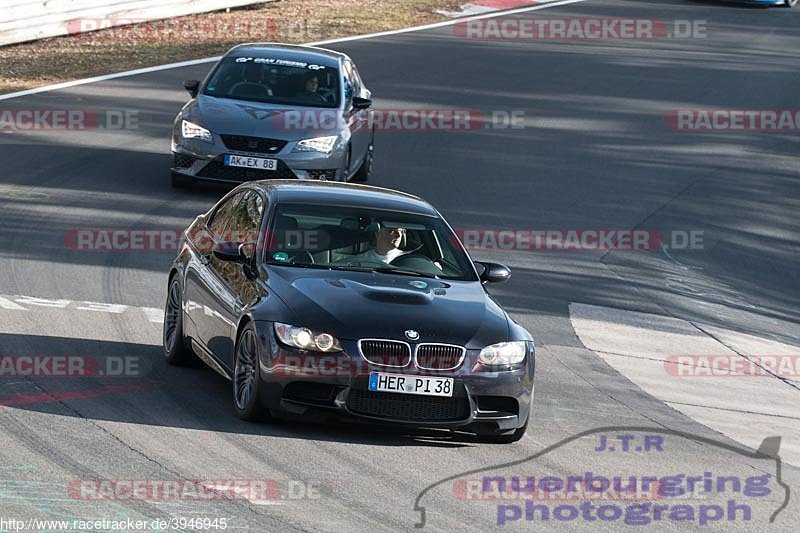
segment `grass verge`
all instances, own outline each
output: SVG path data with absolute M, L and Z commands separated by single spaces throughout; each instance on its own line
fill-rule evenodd
M 242 42 L 267 41 L 302 43 L 397 29 L 445 20 L 436 10 L 455 10 L 467 0 L 280 0 L 237 9 L 142 23 L 86 33 L 45 39 L 38 41 L 0 47 L 0 94 L 76 79 L 181 61 L 215 56 Z

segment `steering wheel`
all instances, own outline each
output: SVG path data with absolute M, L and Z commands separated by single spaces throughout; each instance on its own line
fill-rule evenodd
M 316 94 L 320 95 L 325 101 L 325 102 L 329 104 L 333 103 L 333 102 L 335 98 L 334 92 L 328 89 L 319 89 Z
M 321 93 L 315 92 L 303 91 L 297 95 L 299 97 L 309 101 L 314 100 L 318 103 L 322 103 L 327 104 L 328 102 L 326 98 Z
M 433 274 L 440 274 L 442 272 L 430 258 L 422 254 L 405 254 L 394 259 L 390 264 L 399 268 L 407 268 L 411 270 L 415 270 L 422 273 Z
M 404 250 L 402 255 L 398 256 L 388 263 L 392 264 L 391 263 L 395 260 L 399 259 L 406 256 L 410 256 L 414 254 L 420 250 L 424 247 L 424 242 L 413 249 L 406 251 Z M 423 257 L 427 259 L 429 258 L 423 254 L 417 254 L 413 257 Z
M 252 82 L 236 82 L 231 88 L 228 94 L 231 96 L 262 96 L 266 97 L 269 96 L 269 90 L 264 86 L 258 83 Z M 262 94 L 255 94 L 260 93 Z

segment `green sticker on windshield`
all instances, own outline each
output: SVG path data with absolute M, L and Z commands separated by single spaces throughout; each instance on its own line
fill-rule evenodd
M 274 260 L 283 262 L 288 261 L 289 257 L 288 253 L 282 252 L 277 252 L 273 254 L 273 258 Z

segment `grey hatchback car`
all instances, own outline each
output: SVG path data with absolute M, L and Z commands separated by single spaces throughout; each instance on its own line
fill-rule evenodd
M 374 147 L 371 93 L 365 86 L 355 65 L 347 55 L 322 48 L 266 43 L 236 45 L 221 58 L 204 81 L 190 80 L 183 83 L 192 98 L 180 111 L 174 122 L 171 146 L 174 160 L 171 170 L 173 187 L 186 187 L 195 181 L 240 182 L 268 179 L 312 179 L 365 182 L 372 172 Z

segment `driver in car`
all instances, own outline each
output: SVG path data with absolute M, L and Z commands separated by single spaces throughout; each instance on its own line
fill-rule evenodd
M 394 228 L 388 227 L 384 225 L 380 225 L 374 236 L 374 247 L 364 252 L 352 256 L 346 259 L 346 263 L 382 263 L 389 264 L 398 257 L 405 254 L 399 247 L 404 240 L 406 229 L 398 227 Z
M 304 92 L 306 93 L 317 94 L 319 87 L 319 77 L 315 74 L 309 74 L 305 81 L 304 88 Z
M 327 102 L 326 96 L 319 91 L 320 87 L 320 81 L 319 76 L 315 73 L 309 73 L 304 80 L 303 89 L 295 95 L 304 101 L 311 104 L 321 104 Z

